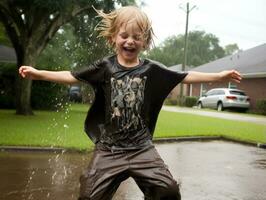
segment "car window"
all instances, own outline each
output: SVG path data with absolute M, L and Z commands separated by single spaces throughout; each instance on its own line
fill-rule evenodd
M 222 90 L 217 90 L 217 95 L 225 95 L 225 92 Z
M 210 96 L 214 94 L 214 92 L 215 91 L 211 90 L 207 92 L 206 95 L 206 96 Z
M 228 92 L 231 94 L 243 96 L 246 96 L 244 92 L 240 91 L 232 90 Z
M 215 90 L 212 92 L 212 95 L 217 95 L 217 92 L 219 91 Z
M 212 95 L 220 95 L 221 94 L 221 90 L 213 90 Z

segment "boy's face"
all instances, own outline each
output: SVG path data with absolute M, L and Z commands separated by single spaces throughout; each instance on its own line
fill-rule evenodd
M 142 33 L 138 27 L 137 26 L 137 25 L 132 22 L 132 23 L 125 24 L 121 26 L 117 34 L 112 39 L 115 45 L 116 51 L 120 60 L 121 60 L 121 58 L 124 63 L 131 63 L 138 62 L 138 55 L 143 48 L 144 46 L 144 38 Z

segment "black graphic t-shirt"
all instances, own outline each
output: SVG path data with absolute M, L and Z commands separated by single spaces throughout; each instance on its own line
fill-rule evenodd
M 80 70 L 71 72 L 76 79 L 91 84 L 94 89 L 95 95 L 95 99 L 87 115 L 85 123 L 85 131 L 94 143 L 99 143 L 107 147 L 125 148 L 139 148 L 146 145 L 151 144 L 153 134 L 158 115 L 164 100 L 173 88 L 184 79 L 187 73 L 178 73 L 169 70 L 161 64 L 147 59 L 141 60 L 139 65 L 134 67 L 128 68 L 121 65 L 117 62 L 116 56 L 111 56 L 97 61 L 91 65 Z

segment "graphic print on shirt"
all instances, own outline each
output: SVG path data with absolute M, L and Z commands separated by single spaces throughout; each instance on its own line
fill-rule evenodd
M 126 76 L 122 79 L 111 78 L 111 108 L 112 115 L 111 116 L 111 122 L 116 123 L 117 127 L 121 130 L 128 131 L 144 127 L 141 116 L 140 117 L 141 109 L 144 99 L 144 92 L 145 84 L 147 77 L 132 77 Z

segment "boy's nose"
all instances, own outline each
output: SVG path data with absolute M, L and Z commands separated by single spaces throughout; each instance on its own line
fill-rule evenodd
M 129 37 L 127 41 L 129 43 L 133 43 L 134 41 L 135 40 L 131 37 Z

